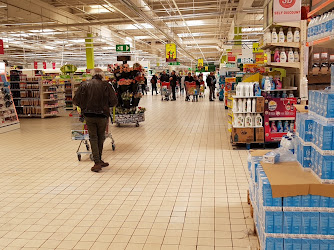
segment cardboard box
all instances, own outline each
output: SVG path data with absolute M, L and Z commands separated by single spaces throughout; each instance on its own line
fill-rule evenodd
M 232 139 L 234 143 L 249 143 L 254 142 L 254 128 L 233 128 L 232 131 Z
M 271 185 L 272 193 L 272 197 L 275 198 L 292 196 L 305 195 L 311 194 L 312 195 L 316 195 L 334 198 L 334 184 L 321 184 L 319 180 L 310 172 L 306 172 L 299 166 L 298 162 L 283 162 L 276 164 L 271 164 L 260 162 L 266 174 Z
M 263 113 L 264 111 L 264 105 L 265 101 L 264 97 L 260 97 L 256 98 L 256 112 Z
M 264 129 L 263 127 L 261 128 L 255 128 L 255 142 L 259 143 L 263 143 L 264 141 Z

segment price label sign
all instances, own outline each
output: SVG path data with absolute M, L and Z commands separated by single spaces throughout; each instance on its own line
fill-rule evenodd
M 277 23 L 280 22 L 287 22 L 300 21 L 301 19 L 301 0 L 274 0 L 274 2 L 273 21 Z
M 253 53 L 263 53 L 263 50 L 259 48 L 259 43 L 257 42 L 255 43 L 253 43 Z

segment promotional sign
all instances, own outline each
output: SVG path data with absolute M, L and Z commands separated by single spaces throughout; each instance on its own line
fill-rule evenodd
M 198 58 L 198 67 L 203 67 L 204 65 L 204 59 L 200 58 L 199 60 Z
M 172 62 L 177 61 L 177 56 L 176 45 L 172 43 L 173 44 L 166 44 L 165 49 L 166 47 L 166 62 Z
M 228 52 L 228 62 L 235 62 L 236 61 L 236 57 L 231 53 L 233 52 Z
M 54 61 L 52 64 L 52 69 L 56 69 L 56 63 Z
M 43 69 L 46 69 L 47 67 L 47 63 L 45 62 L 43 62 Z
M 263 53 L 263 50 L 259 48 L 259 44 L 260 43 L 257 42 L 253 43 L 253 53 Z
M 4 47 L 3 40 L 0 39 L 0 54 L 4 54 Z
M 256 64 L 264 64 L 264 62 L 265 58 L 264 53 L 257 53 L 255 56 Z
M 277 23 L 280 22 L 287 22 L 300 21 L 301 19 L 301 0 L 274 0 L 273 19 L 273 21 Z
M 122 45 L 116 45 L 116 52 L 130 52 L 130 46 L 129 44 L 126 44 Z
M 38 69 L 38 62 L 34 62 L 34 69 Z

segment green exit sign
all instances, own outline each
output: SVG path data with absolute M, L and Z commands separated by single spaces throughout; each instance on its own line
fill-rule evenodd
M 130 46 L 129 44 L 126 44 L 122 45 L 116 45 L 116 52 L 130 52 Z
M 169 65 L 180 65 L 180 62 L 170 62 Z

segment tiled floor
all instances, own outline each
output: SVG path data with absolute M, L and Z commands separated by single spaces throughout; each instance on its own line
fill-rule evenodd
M 111 127 L 116 143 L 116 152 L 112 151 L 110 141 L 106 141 L 104 158 L 112 165 L 99 173 L 90 172 L 91 162 L 86 155 L 78 163 L 75 152 L 79 142 L 70 140 L 71 118 L 65 117 L 50 119 L 24 119 L 20 130 L 0 135 L 1 168 L 0 183 L 0 249 L 130 249 L 185 249 L 256 249 L 257 237 L 247 235 L 253 225 L 246 200 L 247 180 L 246 151 L 232 150 L 229 141 L 226 112 L 221 101 L 209 102 L 207 98 L 196 103 L 189 103 L 180 98 L 175 102 L 161 102 L 160 96 L 145 96 L 140 105 L 147 107 L 146 120 L 140 127 L 131 126 Z

